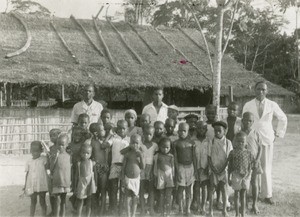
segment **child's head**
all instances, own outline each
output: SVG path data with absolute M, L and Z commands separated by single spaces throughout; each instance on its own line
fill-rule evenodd
M 189 115 L 185 116 L 186 123 L 189 125 L 189 129 L 192 130 L 196 129 L 196 124 L 199 118 L 198 117 L 196 114 L 187 114 Z
M 155 131 L 154 135 L 157 137 L 159 137 L 163 135 L 165 131 L 164 123 L 161 121 L 156 121 L 154 124 Z
M 174 119 L 168 118 L 167 118 L 165 122 L 165 128 L 168 135 L 170 135 L 174 133 L 174 130 L 176 125 L 176 121 Z
M 171 140 L 167 137 L 162 138 L 159 142 L 159 149 L 162 154 L 168 154 L 170 152 L 171 146 Z
M 90 140 L 86 140 L 86 142 L 83 142 L 85 143 L 81 146 L 80 151 L 80 156 L 82 160 L 86 160 L 90 159 L 90 158 L 92 154 L 92 148 Z
M 246 133 L 245 133 L 241 131 L 242 132 L 239 132 L 235 135 L 234 142 L 235 143 L 233 147 L 236 149 L 243 150 L 246 148 L 247 141 L 247 137 Z
M 131 127 L 135 126 L 135 123 L 137 119 L 137 114 L 135 110 L 131 109 L 127 110 L 126 110 L 124 115 L 129 127 Z
M 103 123 L 103 125 L 104 125 L 110 122 L 111 120 L 111 114 L 109 110 L 107 109 L 103 109 L 101 112 L 101 119 Z
M 163 89 L 162 87 L 156 87 L 153 92 L 152 98 L 153 96 L 153 102 L 157 103 L 161 103 L 164 96 Z
M 49 133 L 50 139 L 51 142 L 55 144 L 56 143 L 59 136 L 61 132 L 61 130 L 56 128 L 52 129 L 51 129 Z
M 251 129 L 254 122 L 254 117 L 253 113 L 249 112 L 245 112 L 243 115 L 242 120 L 242 125 L 244 130 L 248 130 Z
M 140 118 L 140 127 L 143 128 L 145 128 L 143 127 L 147 125 L 150 124 L 151 120 L 150 122 L 150 115 L 147 113 L 145 113 L 141 115 Z
M 76 126 L 72 128 L 72 140 L 74 143 L 78 143 L 81 142 L 84 136 L 84 129 L 78 126 Z
M 216 106 L 215 106 L 211 104 L 209 105 L 207 105 L 205 109 L 205 114 L 207 118 L 208 122 L 211 122 L 212 123 L 216 121 L 217 110 Z
M 33 159 L 39 158 L 41 154 L 43 151 L 43 147 L 41 142 L 39 141 L 33 141 L 32 143 L 31 141 L 30 148 L 30 152 L 32 155 Z
M 198 121 L 196 125 L 197 132 L 197 136 L 199 137 L 203 137 L 202 138 L 206 136 L 207 130 L 207 123 L 203 121 Z
M 141 136 L 138 134 L 133 134 L 130 138 L 130 147 L 137 151 L 138 150 L 140 149 L 141 141 Z
M 179 138 L 184 139 L 188 136 L 189 129 L 189 125 L 186 123 L 180 123 L 178 129 L 178 134 Z
M 179 108 L 175 105 L 172 105 L 168 106 L 168 113 L 167 111 L 168 118 L 170 118 L 176 120 L 177 120 L 177 118 L 179 114 Z
M 83 113 L 79 115 L 78 120 L 78 126 L 84 129 L 87 129 L 89 125 L 90 119 L 88 114 L 84 113 Z
M 61 152 L 65 151 L 66 146 L 67 147 L 69 140 L 69 139 L 67 134 L 60 134 L 59 138 L 58 136 L 57 144 L 58 150 Z
M 112 123 L 109 122 L 105 124 L 104 127 L 105 132 L 105 136 L 107 136 L 112 133 L 112 132 L 115 127 L 116 126 Z
M 155 129 L 152 125 L 148 125 L 144 127 L 143 131 L 143 135 L 145 142 L 151 142 L 153 138 L 155 130 Z
M 235 102 L 230 102 L 230 104 L 228 106 L 227 112 L 229 117 L 237 117 L 239 110 L 239 105 Z
M 212 125 L 214 129 L 215 137 L 219 139 L 222 139 L 226 133 L 227 128 L 227 124 L 225 122 L 221 121 L 218 121 L 212 124 Z
M 92 133 L 94 137 L 98 138 L 102 138 L 105 137 L 106 131 L 105 133 L 104 126 L 100 123 L 92 123 L 89 128 L 90 133 Z
M 127 121 L 123 120 L 119 120 L 117 123 L 116 133 L 121 137 L 124 138 L 126 135 L 128 129 L 128 125 Z

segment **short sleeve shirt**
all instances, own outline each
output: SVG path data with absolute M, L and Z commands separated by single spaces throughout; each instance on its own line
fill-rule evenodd
M 168 106 L 164 103 L 163 102 L 158 114 L 157 112 L 153 104 L 154 103 L 151 103 L 147 105 L 143 108 L 142 114 L 146 114 L 145 113 L 149 114 L 151 123 L 154 124 L 154 122 L 159 121 L 163 121 L 161 122 L 165 123 L 165 121 L 168 117 Z
M 129 146 L 129 144 L 130 138 L 127 136 L 123 138 L 117 135 L 115 135 L 107 142 L 111 145 L 112 155 L 112 163 L 122 163 L 124 158 L 124 155 L 121 154 L 120 151 L 125 148 Z
M 80 114 L 85 113 L 89 115 L 90 119 L 90 123 L 95 123 L 99 122 L 100 116 L 103 109 L 103 107 L 100 103 L 93 100 L 91 104 L 89 105 L 87 105 L 82 99 L 82 101 L 75 104 L 72 111 L 71 117 L 71 121 L 72 123 L 76 123 L 78 122 L 78 118 Z

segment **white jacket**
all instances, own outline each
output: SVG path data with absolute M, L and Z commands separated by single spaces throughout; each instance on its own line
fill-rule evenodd
M 259 116 L 256 103 L 256 99 L 253 99 L 245 104 L 243 108 L 243 113 L 247 112 L 251 112 L 254 116 L 254 120 L 253 129 L 255 129 L 261 134 L 262 138 L 262 145 L 273 145 L 274 139 L 275 139 L 275 135 L 280 137 L 283 138 L 285 134 L 287 126 L 287 118 L 283 111 L 280 108 L 277 103 L 268 99 L 263 99 L 265 100 L 263 113 L 261 119 Z M 274 115 L 278 120 L 276 131 L 275 133 L 273 127 L 272 123 L 273 117 Z

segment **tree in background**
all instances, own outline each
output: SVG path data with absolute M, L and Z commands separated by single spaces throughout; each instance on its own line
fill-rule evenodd
M 10 12 L 8 11 L 14 12 L 31 14 L 47 16 L 51 16 L 51 12 L 45 7 L 40 4 L 40 3 L 28 0 L 6 0 L 6 8 L 5 12 Z
M 145 18 L 148 23 L 149 23 L 151 18 L 152 11 L 155 7 L 157 3 L 157 0 L 127 0 L 125 12 L 125 20 L 131 23 L 138 24 L 142 25 Z

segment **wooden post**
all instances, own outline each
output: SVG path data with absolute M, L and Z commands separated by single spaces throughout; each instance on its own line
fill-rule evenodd
M 231 86 L 229 86 L 229 101 L 231 102 L 235 101 L 233 99 L 233 87 Z
M 63 104 L 65 100 L 64 89 L 64 85 L 61 86 L 61 92 L 62 102 Z

